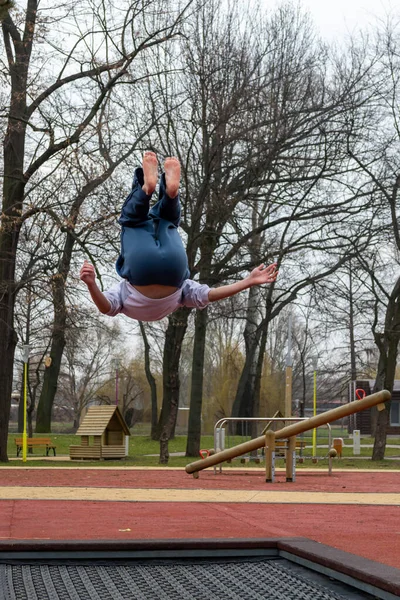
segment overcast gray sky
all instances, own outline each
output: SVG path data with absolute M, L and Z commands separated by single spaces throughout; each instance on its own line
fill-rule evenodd
M 328 41 L 338 40 L 339 41 L 344 39 L 348 33 L 355 33 L 358 29 L 366 27 L 375 22 L 377 17 L 385 20 L 387 14 L 396 15 L 400 21 L 400 0 L 299 0 L 299 4 L 310 11 L 314 21 L 322 36 Z M 272 7 L 283 2 L 285 0 L 264 0 L 266 6 Z

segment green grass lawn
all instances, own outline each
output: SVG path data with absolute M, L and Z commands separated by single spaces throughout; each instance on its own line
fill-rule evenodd
M 131 457 L 153 454 L 159 454 L 159 442 L 151 440 L 150 437 L 146 436 L 132 434 L 129 441 L 129 453 Z M 81 441 L 81 437 L 73 434 L 64 434 L 58 433 L 56 434 L 38 434 L 33 437 L 49 437 L 57 447 L 56 452 L 57 456 L 65 455 L 69 457 L 69 445 L 79 445 Z M 169 442 L 169 453 L 182 452 L 186 451 L 186 436 L 177 436 Z M 16 451 L 15 438 L 21 438 L 22 434 L 10 434 L 8 440 L 8 453 L 9 457 L 16 457 Z M 213 445 L 213 436 L 202 436 L 202 443 L 204 448 L 211 448 Z M 34 448 L 34 455 L 45 454 L 44 448 Z M 240 443 L 241 438 L 234 438 L 235 443 Z
M 129 457 L 123 460 L 111 461 L 63 461 L 31 460 L 29 454 L 25 463 L 21 460 L 11 460 L 4 465 L 15 467 L 20 466 L 38 467 L 43 466 L 67 466 L 71 467 L 78 466 L 108 467 L 113 466 L 148 466 L 159 467 L 159 442 L 151 440 L 147 435 L 134 435 L 130 436 L 129 449 Z M 398 457 L 398 460 L 371 461 L 372 448 L 361 448 L 361 454 L 357 459 L 353 455 L 352 440 L 347 438 L 344 442 L 343 457 L 334 459 L 332 468 L 389 469 L 400 469 L 400 438 L 388 439 L 388 445 L 395 445 L 395 440 L 399 444 L 397 448 L 386 448 L 386 457 Z M 170 457 L 168 466 L 183 468 L 189 463 L 200 460 L 200 457 L 171 456 L 171 454 L 186 451 L 186 436 L 176 436 L 169 444 Z M 69 457 L 69 446 L 80 444 L 80 437 L 72 434 L 55 433 L 48 435 L 39 435 L 35 437 L 50 437 L 57 447 L 57 456 Z M 325 457 L 327 453 L 327 448 L 317 448 L 318 462 L 313 464 L 311 460 L 312 450 L 312 437 L 303 437 L 307 445 L 303 452 L 305 459 L 304 463 L 296 465 L 300 468 L 327 468 L 329 462 Z M 259 464 L 252 460 L 247 463 L 241 463 L 240 459 L 236 459 L 229 463 L 224 463 L 223 468 L 263 468 L 264 462 Z M 22 436 L 19 434 L 10 434 L 8 441 L 8 458 L 16 458 L 15 438 Z M 207 449 L 212 448 L 214 443 L 212 435 L 201 437 L 201 447 Z M 229 440 L 230 446 L 241 443 L 245 440 L 240 436 L 230 436 Z M 33 456 L 37 457 L 42 456 L 46 453 L 42 447 L 34 448 Z M 361 444 L 373 444 L 373 438 L 362 438 Z M 318 444 L 327 445 L 329 440 L 318 436 Z M 284 459 L 277 459 L 276 467 L 284 467 Z

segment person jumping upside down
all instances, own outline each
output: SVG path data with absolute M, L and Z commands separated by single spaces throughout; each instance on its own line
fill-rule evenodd
M 80 279 L 86 284 L 92 299 L 101 313 L 111 316 L 115 316 L 120 313 L 141 321 L 156 321 L 162 319 L 182 306 L 203 309 L 210 303 L 232 296 L 252 286 L 274 282 L 278 274 L 275 263 L 266 267 L 262 264 L 241 281 L 216 288 L 211 288 L 207 285 L 198 283 L 190 279 L 187 256 L 178 231 L 181 210 L 179 198 L 180 164 L 177 158 L 171 156 L 164 161 L 164 172 L 161 176 L 159 186 L 159 197 L 157 203 L 149 210 L 150 199 L 156 187 L 158 176 L 158 163 L 156 155 L 152 152 L 145 152 L 141 168 L 135 170 L 132 190 L 124 203 L 119 221 L 121 228 L 121 251 L 116 263 L 117 273 L 122 277 L 122 281 L 103 293 L 96 284 L 94 266 L 85 260 L 80 272 Z

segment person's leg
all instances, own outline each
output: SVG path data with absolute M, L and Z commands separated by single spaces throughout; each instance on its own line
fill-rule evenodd
M 131 192 L 126 199 L 122 208 L 119 220 L 120 225 L 126 227 L 135 227 L 149 220 L 149 203 L 156 186 L 158 175 L 158 164 L 156 155 L 152 152 L 145 152 L 143 158 L 142 167 L 135 170 L 132 188 Z
M 180 164 L 178 159 L 174 157 L 170 157 L 165 160 L 164 167 L 164 173 L 161 175 L 159 187 L 159 201 L 154 205 L 149 214 L 156 219 L 163 219 L 170 222 L 177 228 L 179 224 L 181 211 L 179 198 L 180 170 Z
M 172 157 L 166 159 L 164 166 L 165 172 L 160 179 L 159 194 L 159 200 L 149 213 L 153 217 L 156 224 L 156 234 L 159 245 L 159 283 L 179 287 L 183 284 L 184 280 L 190 277 L 187 255 L 178 230 L 180 215 L 179 189 L 180 177 L 180 165 L 178 159 Z
M 147 258 L 155 248 L 153 220 L 149 217 L 149 204 L 151 196 L 156 186 L 158 174 L 157 156 L 152 152 L 146 152 L 143 157 L 142 167 L 135 170 L 132 189 L 123 206 L 119 220 L 121 227 L 121 243 L 120 254 L 116 263 L 117 274 L 134 284 L 138 278 L 142 278 Z
M 159 200 L 148 215 L 145 210 L 148 205 L 150 193 L 155 189 L 157 167 L 156 156 L 152 153 L 145 153 L 152 155 L 155 159 L 143 160 L 143 180 L 140 179 L 141 171 L 137 169 L 132 201 L 127 200 L 125 210 L 121 216 L 120 222 L 123 226 L 121 236 L 121 254 L 117 261 L 116 268 L 120 276 L 126 279 L 133 285 L 148 285 L 155 284 L 180 287 L 185 279 L 190 275 L 188 268 L 186 253 L 177 229 L 180 216 L 180 207 L 178 194 L 180 174 L 180 165 L 177 159 L 172 158 L 165 160 L 165 173 L 162 177 L 160 183 Z M 153 168 L 150 172 L 151 178 L 147 176 L 148 166 Z

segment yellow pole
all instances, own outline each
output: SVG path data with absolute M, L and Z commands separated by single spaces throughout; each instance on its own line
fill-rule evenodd
M 26 462 L 27 458 L 27 417 L 26 419 L 27 413 L 27 377 L 28 363 L 24 361 L 24 397 L 23 402 L 24 400 L 23 421 L 23 462 Z
M 317 372 L 318 371 L 314 370 L 314 383 L 313 404 L 313 416 L 315 417 L 317 414 L 317 384 L 316 386 L 317 380 Z M 315 428 L 314 427 L 312 436 L 313 444 L 313 458 L 316 458 L 317 452 L 316 447 L 317 449 L 317 429 Z

